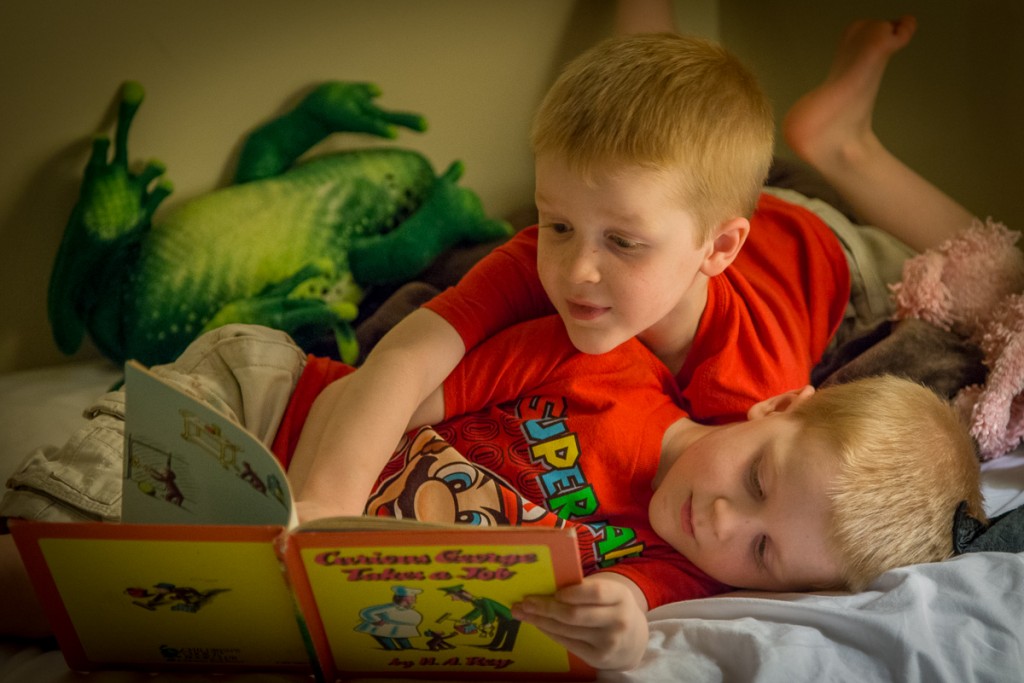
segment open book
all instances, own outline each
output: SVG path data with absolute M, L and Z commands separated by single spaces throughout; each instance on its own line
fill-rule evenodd
M 127 409 L 122 523 L 53 523 L 12 520 L 11 529 L 69 666 L 76 670 L 111 668 L 292 671 L 313 673 L 321 681 L 360 676 L 506 679 L 542 675 L 546 681 L 593 679 L 594 671 L 530 625 L 513 620 L 507 608 L 527 594 L 545 594 L 582 579 L 574 533 L 569 530 L 427 524 L 409 520 L 362 517 L 321 520 L 297 526 L 286 474 L 268 449 L 244 429 L 138 365 L 126 365 Z

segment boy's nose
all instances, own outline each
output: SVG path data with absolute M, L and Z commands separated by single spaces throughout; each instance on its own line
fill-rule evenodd
M 734 501 L 724 496 L 717 497 L 712 506 L 714 515 L 713 528 L 716 538 L 721 542 L 729 540 L 750 526 L 751 520 L 749 512 L 736 505 Z
M 599 256 L 597 249 L 586 245 L 579 245 L 572 249 L 566 258 L 565 269 L 568 278 L 574 283 L 585 282 L 596 282 L 600 279 Z

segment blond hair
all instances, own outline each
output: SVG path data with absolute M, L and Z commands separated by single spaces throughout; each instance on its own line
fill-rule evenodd
M 620 36 L 606 39 L 571 62 L 546 95 L 535 118 L 532 134 L 533 154 L 555 153 L 585 178 L 612 165 L 636 165 L 668 172 L 678 177 L 680 198 L 700 226 L 699 244 L 709 239 L 717 225 L 736 216 L 751 216 L 771 162 L 774 128 L 771 106 L 753 75 L 729 52 L 710 40 L 667 33 Z
M 803 421 L 804 434 L 837 458 L 838 472 L 828 492 L 832 504 L 830 544 L 844 568 L 843 584 L 849 590 L 860 590 L 881 573 L 895 567 L 942 560 L 952 555 L 954 513 L 962 500 L 967 502 L 969 514 L 984 520 L 980 482 L 980 466 L 973 440 L 949 403 L 921 384 L 889 374 L 831 386 L 794 408 L 794 415 Z

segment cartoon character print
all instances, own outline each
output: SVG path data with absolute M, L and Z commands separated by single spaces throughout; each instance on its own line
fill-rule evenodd
M 594 543 L 603 533 L 590 525 L 569 522 L 523 496 L 505 479 L 477 460 L 499 467 L 511 456 L 486 435 L 488 430 L 500 428 L 495 421 L 478 418 L 468 424 L 460 423 L 459 427 L 473 429 L 478 440 L 465 456 L 457 450 L 432 427 L 424 427 L 406 436 L 380 477 L 365 509 L 365 515 L 388 516 L 440 523 L 466 523 L 481 526 L 510 525 L 561 528 L 572 524 L 576 529 L 581 561 L 586 569 L 597 564 Z M 528 469 L 519 473 L 516 484 L 525 491 L 536 487 Z
M 546 517 L 552 517 L 547 511 L 524 499 L 504 480 L 482 465 L 469 461 L 430 427 L 424 427 L 405 438 L 388 465 L 365 509 L 366 515 L 416 519 L 421 521 L 470 524 L 480 526 L 517 525 L 537 523 Z M 544 526 L 561 526 L 562 519 L 554 518 Z

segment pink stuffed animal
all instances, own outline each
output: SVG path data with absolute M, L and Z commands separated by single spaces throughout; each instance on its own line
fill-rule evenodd
M 982 349 L 988 374 L 985 384 L 965 387 L 954 397 L 954 405 L 969 427 L 978 444 L 981 460 L 987 460 L 1003 455 L 1016 447 L 1024 437 L 1024 285 L 1024 255 L 1014 246 L 1020 235 L 989 219 L 985 224 L 977 220 L 966 230 L 937 247 L 907 261 L 904 266 L 902 281 L 891 288 L 897 309 L 896 319 L 917 318 L 961 335 Z

